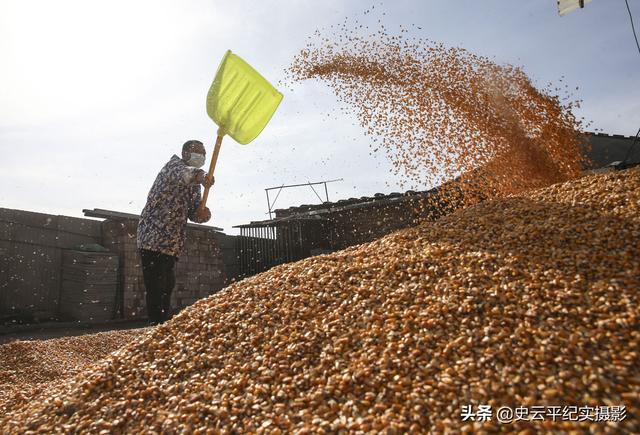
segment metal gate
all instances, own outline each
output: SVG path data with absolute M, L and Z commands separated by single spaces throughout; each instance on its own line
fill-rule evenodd
M 247 277 L 267 270 L 274 266 L 299 260 L 310 256 L 319 245 L 318 240 L 322 240 L 325 234 L 317 234 L 323 231 L 325 219 L 295 217 L 270 220 L 235 226 L 240 229 L 240 235 L 237 239 L 236 251 L 239 261 L 240 277 Z

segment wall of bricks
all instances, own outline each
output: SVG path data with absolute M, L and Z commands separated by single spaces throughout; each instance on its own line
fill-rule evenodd
M 407 196 L 400 196 L 393 200 L 386 199 L 378 201 L 370 201 L 343 207 L 335 206 L 319 213 L 324 219 L 323 223 L 313 228 L 303 226 L 303 241 L 305 246 L 301 247 L 306 256 L 313 255 L 314 248 L 337 250 L 374 240 L 392 232 L 415 225 L 420 221 L 434 219 L 446 211 L 442 209 L 437 209 L 432 206 L 427 205 L 428 194 Z M 277 210 L 275 215 L 279 218 L 294 215 L 291 210 Z
M 137 220 L 105 220 L 102 225 L 102 243 L 105 248 L 119 255 L 118 289 L 116 296 L 117 307 L 116 312 L 117 317 L 132 318 L 143 316 L 145 307 L 144 300 L 145 292 L 136 239 L 137 231 Z
M 616 161 L 621 161 L 628 157 L 628 162 L 633 163 L 640 162 L 640 144 L 636 143 L 635 148 L 631 148 L 635 138 L 630 136 L 614 135 L 609 135 L 601 133 L 595 133 L 590 135 L 588 139 L 587 154 L 592 163 L 587 168 L 599 168 Z
M 216 239 L 218 247 L 222 254 L 222 260 L 224 265 L 226 281 L 225 285 L 237 280 L 240 279 L 240 260 L 237 246 L 238 240 L 238 236 L 228 235 L 217 231 L 214 235 Z
M 54 318 L 58 315 L 59 302 L 62 283 L 62 251 L 83 244 L 100 243 L 101 231 L 99 221 L 62 216 L 12 209 L 0 208 L 0 319 L 18 318 L 28 320 L 43 320 Z
M 368 206 L 330 213 L 330 240 L 331 248 L 335 250 L 343 249 L 347 247 L 371 241 L 397 230 L 414 225 L 420 215 L 417 201 L 399 201 L 394 203 L 376 204 L 375 202 Z
M 434 221 L 444 215 L 448 214 L 462 206 L 462 197 L 458 190 L 449 190 L 445 202 L 439 190 L 435 189 L 430 191 L 361 204 L 346 210 L 331 211 L 328 215 L 331 223 L 329 235 L 332 249 L 337 250 L 351 246 L 372 241 L 391 233 L 402 229 L 415 226 L 422 222 Z
M 186 249 L 176 265 L 176 285 L 173 291 L 171 305 L 174 313 L 190 305 L 199 299 L 210 295 L 222 289 L 228 282 L 222 252 L 219 246 L 217 233 L 209 230 L 188 227 Z M 120 256 L 119 292 L 117 298 L 120 307 L 118 315 L 125 318 L 146 318 L 146 303 L 144 283 L 140 259 L 136 244 L 137 228 L 137 220 L 129 219 L 107 219 L 102 225 L 102 237 L 104 246 Z
M 62 272 L 64 268 L 62 252 L 80 245 L 100 244 L 118 257 L 118 268 L 115 317 L 133 318 L 146 317 L 145 291 L 139 255 L 136 244 L 137 219 L 110 219 L 101 221 L 0 208 L 0 322 L 18 318 L 26 321 L 55 319 L 70 320 L 63 316 L 71 311 L 60 306 L 60 296 L 63 291 Z M 186 252 L 177 264 L 177 282 L 172 295 L 172 309 L 176 312 L 201 298 L 219 291 L 238 274 L 237 259 L 234 237 L 203 228 L 188 227 Z
M 188 306 L 197 300 L 215 293 L 223 288 L 227 280 L 226 272 L 221 250 L 214 232 L 202 229 L 188 228 L 187 244 L 185 255 L 181 257 L 177 265 L 176 275 L 177 283 L 172 296 L 172 304 L 177 308 Z

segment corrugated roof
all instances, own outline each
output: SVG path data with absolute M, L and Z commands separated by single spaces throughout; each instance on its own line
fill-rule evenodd
M 389 194 L 377 193 L 371 197 L 363 196 L 365 197 L 344 199 L 333 202 L 324 202 L 320 204 L 303 204 L 298 206 L 294 206 L 284 209 L 278 209 L 274 211 L 277 215 L 278 212 L 295 213 L 315 211 L 337 208 L 342 208 L 353 205 L 366 205 L 375 203 L 378 204 L 385 201 L 389 201 L 405 199 L 415 199 L 416 196 L 437 192 L 437 188 L 433 188 L 425 191 L 419 191 L 409 190 L 403 193 L 395 192 Z

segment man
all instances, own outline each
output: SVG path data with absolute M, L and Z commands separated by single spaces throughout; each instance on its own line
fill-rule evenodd
M 207 222 L 211 217 L 210 209 L 206 208 L 200 215 L 198 211 L 201 198 L 200 185 L 208 186 L 207 173 L 199 168 L 205 163 L 206 151 L 202 142 L 195 140 L 189 140 L 183 145 L 181 158 L 174 154 L 159 173 L 150 191 L 138 225 L 137 236 L 137 244 L 140 254 L 146 291 L 147 312 L 151 322 L 155 324 L 162 323 L 170 317 L 171 294 L 175 283 L 175 263 L 184 250 L 186 235 L 187 218 L 198 223 Z M 211 185 L 215 182 L 212 176 Z

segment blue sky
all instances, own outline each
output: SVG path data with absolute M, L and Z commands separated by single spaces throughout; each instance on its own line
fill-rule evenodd
M 317 28 L 326 30 L 345 21 L 382 21 L 390 33 L 409 26 L 413 36 L 462 47 L 497 61 L 521 66 L 540 86 L 563 79 L 583 102 L 578 114 L 606 133 L 634 135 L 640 124 L 640 61 L 623 0 L 594 0 L 584 9 L 559 17 L 555 0 L 521 1 L 504 0 L 292 1 L 86 1 L 0 0 L 0 151 L 0 207 L 82 217 L 82 208 L 101 208 L 139 214 L 157 172 L 187 139 L 201 139 L 211 155 L 216 128 L 205 112 L 205 96 L 221 57 L 228 48 L 239 54 L 275 85 L 284 75 L 284 70 Z M 370 156 L 369 141 L 352 117 L 341 113 L 335 97 L 324 84 L 310 82 L 280 89 L 285 97 L 273 120 L 255 141 L 244 147 L 225 137 L 215 174 L 217 180 L 208 203 L 214 215 L 211 224 L 235 233 L 230 226 L 267 218 L 266 187 L 341 178 L 345 181 L 328 185 L 331 200 L 399 191 L 398 182 L 383 154 Z M 283 191 L 275 207 L 319 202 L 310 188 Z M 630 8 L 640 26 L 640 0 L 629 0 Z M 375 14 L 363 15 L 374 4 Z

